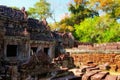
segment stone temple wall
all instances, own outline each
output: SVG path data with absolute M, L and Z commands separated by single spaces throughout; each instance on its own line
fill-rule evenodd
M 93 62 L 99 65 L 106 64 L 106 63 L 110 65 L 112 71 L 113 69 L 115 71 L 116 68 L 119 68 L 116 70 L 120 72 L 120 54 L 118 53 L 119 54 L 111 53 L 107 53 L 109 54 L 103 53 L 79 53 L 81 54 L 77 53 L 79 54 L 72 53 L 71 55 L 74 59 L 74 61 L 77 66 L 85 64 L 87 64 L 87 62 Z
M 98 43 L 82 43 L 78 42 L 80 43 L 74 43 L 78 45 L 76 47 L 80 50 L 100 50 L 98 51 L 105 50 L 103 51 L 107 50 L 111 50 L 115 51 L 116 50 L 120 50 L 120 42 L 116 42 L 106 43 L 96 44 Z

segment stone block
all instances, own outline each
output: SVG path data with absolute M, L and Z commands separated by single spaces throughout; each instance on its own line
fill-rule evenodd
M 117 80 L 120 80 L 120 74 L 118 77 L 117 75 Z
M 96 74 L 92 76 L 91 75 L 91 80 L 101 80 L 105 78 L 107 74 L 108 76 L 109 72 L 101 72 Z
M 86 71 L 89 72 L 87 71 L 99 70 L 99 67 L 94 67 L 92 68 L 87 68 Z
M 92 71 L 87 73 L 86 73 L 82 76 L 82 80 L 90 80 L 90 77 L 98 73 L 99 72 L 101 71 Z
M 115 75 L 107 75 L 104 80 L 117 80 L 117 76 Z

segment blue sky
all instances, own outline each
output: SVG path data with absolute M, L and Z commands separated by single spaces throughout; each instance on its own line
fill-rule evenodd
M 68 4 L 68 3 L 72 1 L 73 0 L 45 0 L 48 1 L 51 5 L 51 10 L 54 11 L 54 14 L 56 21 L 60 21 L 62 15 L 65 15 L 63 14 L 68 13 L 68 8 L 67 10 Z M 34 4 L 38 1 L 40 0 L 0 0 L 0 5 L 13 6 L 19 7 L 20 8 L 24 6 L 27 10 L 29 7 L 33 7 Z M 54 21 L 50 19 L 46 20 L 49 22 L 53 22 Z

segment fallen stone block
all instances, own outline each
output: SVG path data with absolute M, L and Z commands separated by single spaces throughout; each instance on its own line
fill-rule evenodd
M 91 71 L 87 73 L 82 76 L 82 80 L 90 80 L 90 77 L 93 75 L 97 74 L 97 73 L 101 71 L 97 70 L 99 71 L 94 70 L 96 71 Z
M 95 70 L 99 70 L 99 68 L 98 67 L 94 67 L 92 68 L 88 68 L 86 69 L 87 73 L 89 71 Z
M 117 78 L 117 80 L 120 80 L 120 75 L 118 75 Z
M 77 68 L 73 69 L 68 70 L 72 72 L 73 72 L 75 76 L 81 77 L 83 74 L 81 71 L 81 69 L 75 69 Z
M 107 75 L 104 80 L 117 80 L 117 76 L 115 75 Z
M 77 77 L 73 75 L 69 75 L 67 76 L 61 77 L 59 78 L 55 78 L 49 80 L 81 80 L 81 77 Z
M 81 68 L 80 66 L 81 72 L 85 73 L 87 69 L 91 68 L 95 68 L 94 67 L 88 66 L 82 66 Z
M 96 74 L 92 76 L 91 75 L 91 80 L 101 80 L 105 78 L 105 76 L 109 74 L 109 72 L 100 72 Z

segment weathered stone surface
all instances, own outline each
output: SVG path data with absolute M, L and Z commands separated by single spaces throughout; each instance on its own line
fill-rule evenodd
M 54 58 L 53 62 L 54 62 L 56 66 L 70 69 L 71 68 L 75 67 L 73 58 L 69 55 L 67 54 L 62 54 L 56 58 Z
M 85 43 L 75 42 L 75 48 L 77 44 L 78 49 L 81 50 L 86 50 L 84 51 L 91 50 L 95 50 L 98 51 L 96 50 L 101 51 L 106 51 L 119 50 L 120 46 L 120 43 L 119 42 L 107 43 L 97 44 Z
M 90 68 L 86 69 L 87 73 L 89 71 L 97 70 L 100 70 L 99 67 L 92 67 L 94 68 Z
M 117 76 L 115 75 L 107 75 L 104 80 L 117 80 Z
M 64 77 L 53 79 L 50 80 L 81 80 L 81 77 L 77 77 L 73 75 L 69 75 Z
M 0 5 L 0 58 L 3 57 L 9 64 L 0 65 L 0 67 L 4 67 L 3 68 L 7 66 L 15 66 L 15 68 L 10 70 L 12 71 L 10 72 L 15 72 L 10 75 L 16 80 L 18 80 L 16 74 L 17 76 L 17 67 L 20 74 L 19 78 L 20 77 L 22 76 L 26 78 L 28 74 L 31 75 L 35 75 L 48 72 L 53 70 L 54 69 L 55 69 L 53 65 L 51 67 L 51 60 L 54 57 L 51 57 L 51 59 L 49 57 L 54 54 L 54 51 L 55 41 L 52 34 L 46 21 L 41 21 L 34 19 L 27 18 L 27 16 L 26 12 L 24 11 L 25 13 L 23 13 L 23 10 L 19 10 L 13 9 L 9 7 Z M 36 47 L 37 50 L 39 46 L 41 46 L 43 50 L 44 53 L 39 54 L 38 55 L 36 50 L 33 55 L 31 47 Z M 3 70 L 1 71 L 2 68 L 0 70 L 0 76 L 2 71 L 5 75 L 5 71 Z M 14 48 L 14 50 L 10 50 L 12 45 L 12 49 Z M 11 55 L 14 53 L 16 55 Z M 27 62 L 24 64 L 22 63 Z M 20 79 L 23 80 L 25 79 Z M 26 19 L 25 17 L 26 15 Z M 1 64 L 1 60 L 0 62 Z M 7 72 L 6 74 L 8 74 Z M 15 52 L 12 52 L 13 51 Z M 34 55 L 35 54 L 37 55 Z M 24 65 L 21 65 L 22 64 Z
M 24 13 L 23 15 L 22 11 L 13 9 L 9 7 L 1 5 L 0 6 L 0 15 L 4 16 L 4 18 L 8 18 L 12 20 L 24 20 Z
M 75 69 L 77 68 L 73 69 L 70 69 L 69 71 L 74 73 L 75 76 L 83 77 L 81 76 L 84 74 L 81 69 Z
M 90 80 L 91 76 L 92 76 L 98 73 L 99 72 L 101 71 L 91 71 L 86 73 L 82 76 L 82 80 Z
M 96 74 L 92 76 L 91 75 L 91 80 L 101 80 L 105 78 L 107 74 L 108 76 L 109 72 L 100 72 Z
M 97 65 L 102 65 L 103 64 L 104 66 L 105 63 L 109 63 L 109 65 L 111 68 L 110 69 L 115 71 L 119 71 L 120 67 L 120 59 L 119 61 L 120 57 L 120 54 L 110 53 L 111 54 L 97 53 L 92 53 L 88 54 L 90 53 L 86 53 L 82 54 L 84 53 L 78 54 L 73 54 L 75 53 L 71 54 L 72 58 L 73 56 L 74 62 L 76 65 L 80 64 L 81 65 L 85 64 L 89 61 L 91 61 L 95 63 Z M 105 69 L 105 65 L 103 68 Z M 112 66 L 115 65 L 117 66 Z
M 117 78 L 117 80 L 120 80 L 120 75 L 118 75 Z

